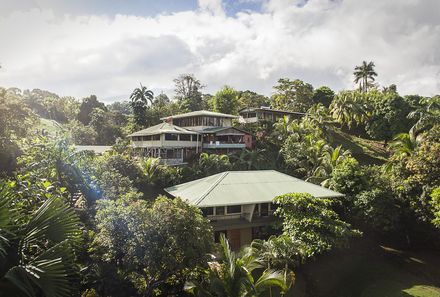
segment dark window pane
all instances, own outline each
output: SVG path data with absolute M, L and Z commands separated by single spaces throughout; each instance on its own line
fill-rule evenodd
M 160 140 L 160 134 L 156 135 L 154 135 L 153 134 L 152 139 L 158 141 L 156 140 Z
M 263 203 L 259 206 L 261 207 L 260 210 L 260 215 L 263 216 L 268 216 L 268 208 L 269 204 L 267 203 Z
M 224 215 L 225 213 L 225 207 L 223 206 L 219 207 L 216 207 L 216 215 Z
M 204 207 L 206 208 L 201 208 L 201 210 L 204 216 L 213 215 L 213 207 Z
M 187 134 L 180 134 L 180 140 L 183 141 L 190 141 L 191 137 L 191 135 Z
M 235 205 L 233 206 L 227 206 L 227 213 L 230 214 L 237 213 L 241 213 L 241 205 Z
M 176 141 L 178 139 L 178 135 L 177 134 L 173 134 L 167 133 L 165 135 L 165 140 L 170 141 Z

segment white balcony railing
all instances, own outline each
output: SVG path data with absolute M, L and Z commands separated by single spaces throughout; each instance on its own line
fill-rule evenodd
M 209 149 L 224 148 L 245 148 L 247 144 L 243 143 L 227 143 L 213 142 L 211 143 L 203 143 L 203 148 Z

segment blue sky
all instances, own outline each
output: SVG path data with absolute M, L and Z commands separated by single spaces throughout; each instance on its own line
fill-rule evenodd
M 75 15 L 87 15 L 92 14 L 112 16 L 116 14 L 122 14 L 142 16 L 154 16 L 158 14 L 167 14 L 190 10 L 194 10 L 198 8 L 198 0 L 2 0 L 5 1 L 4 8 L 0 11 L 0 15 L 5 16 L 16 10 L 25 10 L 34 8 L 43 9 L 51 9 L 56 13 L 60 15 L 68 14 Z M 241 11 L 259 11 L 263 0 L 229 0 L 223 2 L 224 8 L 227 15 L 233 15 Z
M 337 91 L 354 87 L 352 69 L 364 60 L 375 61 L 379 87 L 397 83 L 399 93 L 406 94 L 418 93 L 429 96 L 440 93 L 440 29 L 440 1 L 436 0 L 237 0 L 142 0 L 79 0 L 71 1 L 49 0 L 1 0 L 0 9 L 0 86 L 27 89 L 37 88 L 50 90 L 64 96 L 84 97 L 93 94 L 108 102 L 127 99 L 130 93 L 140 82 L 158 93 L 163 92 L 173 96 L 173 79 L 183 73 L 193 73 L 206 87 L 205 92 L 214 93 L 226 84 L 240 90 L 252 90 L 270 96 L 278 78 L 302 79 L 316 87 L 326 85 Z

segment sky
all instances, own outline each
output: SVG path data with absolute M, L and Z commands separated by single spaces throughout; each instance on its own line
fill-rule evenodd
M 352 70 L 364 60 L 375 62 L 379 86 L 396 84 L 401 94 L 418 94 L 430 96 L 440 93 L 440 0 L 191 0 L 0 0 L 0 86 L 27 89 L 39 88 L 51 91 L 63 96 L 85 97 L 94 93 L 102 101 L 126 100 L 133 89 L 141 83 L 157 93 L 173 94 L 173 79 L 184 73 L 194 74 L 206 87 L 204 92 L 213 94 L 226 84 L 240 90 L 251 90 L 270 96 L 278 78 L 302 79 L 316 87 L 326 85 L 337 91 L 354 87 Z

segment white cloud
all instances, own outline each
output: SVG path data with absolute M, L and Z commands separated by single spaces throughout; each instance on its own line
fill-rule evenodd
M 56 16 L 49 10 L 33 10 L 13 13 L 0 19 L 0 36 L 2 43 L 0 50 L 0 85 L 47 89 L 61 94 L 81 97 L 93 93 L 110 100 L 127 98 L 131 90 L 141 82 L 156 90 L 173 90 L 172 80 L 180 73 L 193 73 L 208 87 L 207 91 L 214 92 L 226 83 L 240 89 L 250 89 L 267 94 L 271 93 L 272 87 L 280 77 L 300 78 L 316 86 L 325 85 L 338 89 L 353 87 L 351 70 L 363 60 L 374 60 L 379 74 L 378 80 L 383 86 L 396 82 L 401 93 L 417 93 L 428 95 L 440 93 L 440 22 L 436 14 L 440 9 L 440 2 L 436 0 L 340 1 L 314 0 L 307 1 L 268 0 L 263 3 L 263 12 L 242 12 L 232 17 L 226 16 L 222 2 L 218 0 L 199 0 L 199 10 L 149 17 L 118 15 L 113 17 L 92 15 L 86 16 Z

